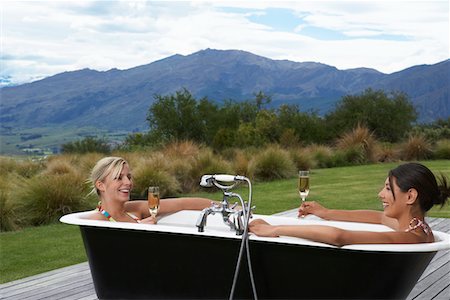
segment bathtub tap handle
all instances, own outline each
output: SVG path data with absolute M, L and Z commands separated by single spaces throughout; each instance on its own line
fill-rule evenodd
M 242 220 L 243 215 L 243 211 L 241 210 L 239 211 L 237 211 L 233 216 L 233 223 L 235 228 L 236 234 L 237 235 L 242 235 L 244 231 L 244 226 Z
M 198 232 L 204 232 L 204 228 L 206 224 L 207 218 L 209 214 L 214 214 L 214 211 L 212 207 L 207 207 L 209 208 L 204 208 L 201 212 L 198 218 L 196 223 L 196 227 L 198 227 Z

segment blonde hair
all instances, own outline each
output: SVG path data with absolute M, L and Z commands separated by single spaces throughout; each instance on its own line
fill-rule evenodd
M 96 182 L 98 181 L 103 182 L 107 176 L 111 176 L 112 179 L 116 179 L 122 171 L 124 164 L 128 164 L 126 160 L 120 157 L 106 157 L 99 160 L 93 168 L 91 172 L 90 177 L 88 181 L 92 184 L 92 189 L 89 195 L 96 193 L 98 195 L 100 195 L 100 191 L 96 187 Z

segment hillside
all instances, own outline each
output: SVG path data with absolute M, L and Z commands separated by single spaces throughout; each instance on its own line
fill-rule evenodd
M 5 87 L 0 90 L 1 100 L 0 120 L 2 127 L 2 136 L 9 129 L 55 127 L 69 127 L 78 128 L 91 127 L 109 131 L 122 131 L 147 130 L 146 114 L 155 94 L 165 94 L 172 93 L 182 88 L 186 88 L 197 98 L 205 97 L 220 102 L 229 99 L 240 101 L 254 98 L 254 93 L 261 91 L 272 96 L 274 106 L 284 103 L 298 104 L 302 110 L 314 109 L 322 113 L 328 112 L 343 95 L 358 93 L 369 87 L 391 91 L 405 91 L 419 111 L 419 121 L 427 121 L 450 117 L 449 82 L 450 59 L 434 65 L 415 66 L 392 74 L 385 74 L 372 69 L 363 68 L 342 70 L 321 63 L 274 60 L 237 50 L 216 50 L 208 49 L 185 56 L 176 55 L 145 65 L 125 70 L 114 69 L 103 72 L 87 69 L 62 73 L 34 82 L 12 87 Z

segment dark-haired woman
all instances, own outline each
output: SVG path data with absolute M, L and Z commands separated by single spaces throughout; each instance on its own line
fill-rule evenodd
M 414 243 L 434 242 L 434 237 L 430 227 L 425 223 L 425 215 L 428 210 L 435 205 L 444 205 L 450 196 L 450 190 L 447 179 L 442 174 L 438 182 L 432 172 L 426 167 L 418 163 L 407 163 L 399 166 L 389 172 L 383 188 L 378 195 L 385 211 L 356 210 L 352 211 L 327 209 L 315 202 L 304 202 L 299 209 L 299 216 L 304 216 L 312 214 L 327 220 L 361 222 L 383 224 L 393 229 L 393 231 L 384 232 L 352 231 L 329 226 L 313 225 L 285 225 L 273 226 L 262 220 L 255 220 L 249 224 L 250 231 L 257 235 L 273 237 L 282 236 L 292 236 L 339 246 L 350 244 Z

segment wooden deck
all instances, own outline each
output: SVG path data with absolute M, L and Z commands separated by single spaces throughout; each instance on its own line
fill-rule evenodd
M 0 299 L 11 300 L 15 299 L 20 300 L 48 299 L 91 300 L 97 299 L 88 263 L 87 262 L 59 269 L 3 284 L 0 285 Z M 437 300 L 450 300 L 450 250 L 441 251 L 436 255 L 423 274 L 410 294 L 407 299 L 426 300 L 434 299 Z M 436 218 L 428 218 L 427 220 L 432 229 L 439 231 L 450 233 L 450 219 Z M 285 216 L 296 216 L 296 209 L 278 214 Z

